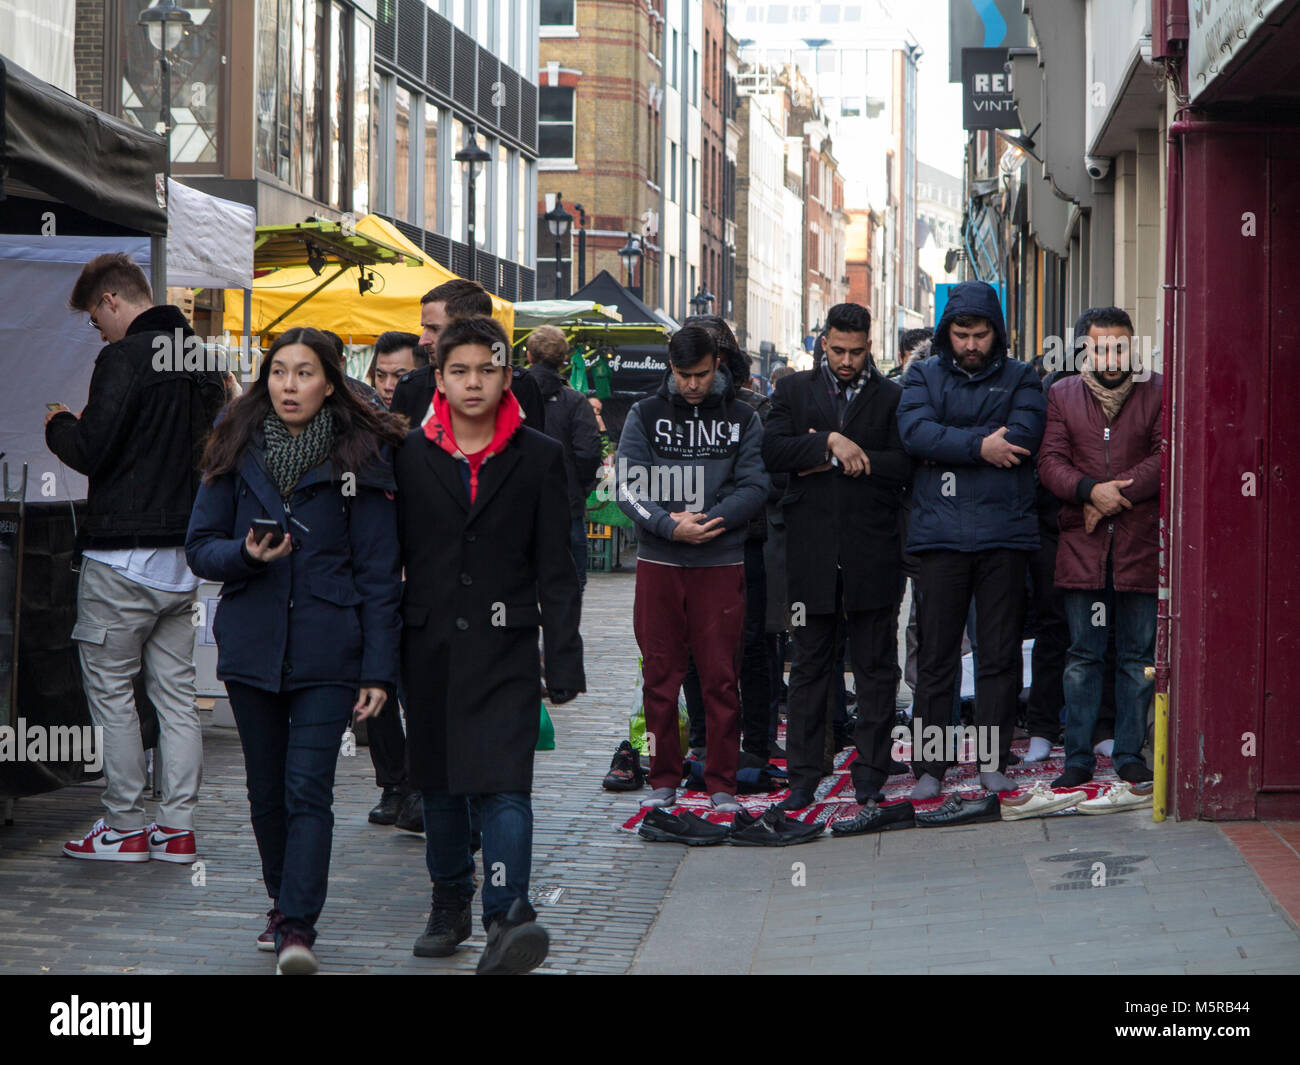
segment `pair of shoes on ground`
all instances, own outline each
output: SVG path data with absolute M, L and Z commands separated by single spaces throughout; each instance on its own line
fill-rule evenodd
M 69 857 L 85 860 L 136 862 L 158 860 L 180 864 L 188 864 L 194 861 L 197 853 L 194 832 L 188 829 L 170 828 L 153 823 L 142 829 L 119 831 L 112 828 L 101 817 L 81 840 L 70 840 L 62 847 L 62 853 Z
M 549 950 L 549 936 L 545 928 L 537 922 L 537 913 L 526 900 L 516 899 L 506 914 L 490 921 L 487 931 L 487 941 L 475 971 L 480 975 L 506 975 L 526 973 L 538 967 L 545 959 Z M 449 957 L 472 935 L 471 905 L 456 886 L 434 885 L 430 914 L 425 931 L 416 941 L 412 953 L 419 957 Z
M 838 838 L 878 832 L 913 828 L 915 824 L 915 812 L 912 802 L 905 801 L 884 805 L 876 803 L 864 805 L 857 815 L 850 819 L 837 820 L 831 826 L 831 833 Z
M 419 833 L 424 832 L 423 799 L 421 794 L 418 790 L 405 791 L 397 786 L 386 786 L 383 790 L 380 802 L 369 812 L 368 819 L 369 823 L 386 826 L 391 825 L 408 832 Z
M 737 846 L 784 846 L 812 841 L 823 834 L 825 826 L 819 823 L 807 824 L 789 818 L 775 804 L 757 816 L 743 809 L 738 810 L 730 826 L 707 821 L 688 811 L 677 814 L 658 808 L 650 809 L 638 829 L 638 835 L 653 842 L 671 842 L 694 846 L 709 846 L 728 842 Z

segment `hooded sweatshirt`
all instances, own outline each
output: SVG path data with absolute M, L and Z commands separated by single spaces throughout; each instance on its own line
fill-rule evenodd
M 475 501 L 481 467 L 487 460 L 501 451 L 523 424 L 522 407 L 512 392 L 506 391 L 497 407 L 493 437 L 487 448 L 471 453 L 464 453 L 456 441 L 453 433 L 450 405 L 442 391 L 435 391 L 428 416 L 422 429 L 427 439 L 461 462 L 460 471 L 471 505 Z
M 736 398 L 728 371 L 720 363 L 711 390 L 701 403 L 693 406 L 681 395 L 670 367 L 657 392 L 631 407 L 620 438 L 616 475 L 618 505 L 639 527 L 638 559 L 689 568 L 743 563 L 748 521 L 762 511 L 771 484 L 761 458 L 762 430 L 757 412 Z M 725 532 L 702 545 L 671 540 L 675 524 L 670 514 L 686 510 L 704 513 L 707 521 L 722 516 Z
M 935 332 L 932 355 L 905 373 L 897 423 L 905 449 L 921 463 L 915 474 L 907 551 L 948 550 L 974 552 L 997 548 L 1033 550 L 1039 546 L 1034 459 L 1044 433 L 1046 405 L 1040 382 L 1032 365 L 1008 357 L 1005 325 L 995 289 L 983 282 L 966 282 L 954 286 Z M 982 369 L 970 374 L 957 366 L 948 337 L 953 318 L 969 314 L 989 319 L 995 334 L 991 360 Z M 1006 440 L 1030 451 L 1014 466 L 1003 470 L 980 457 L 984 438 L 1006 425 Z

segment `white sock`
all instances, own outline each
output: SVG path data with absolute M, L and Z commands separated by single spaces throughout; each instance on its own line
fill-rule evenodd
M 1030 738 L 1028 751 L 1023 760 L 1028 763 L 1043 761 L 1049 756 L 1051 749 L 1051 743 L 1047 739 L 1035 736 Z
M 1094 753 L 1098 756 L 1111 758 L 1113 753 L 1114 741 L 1112 738 L 1100 742 L 1094 746 Z

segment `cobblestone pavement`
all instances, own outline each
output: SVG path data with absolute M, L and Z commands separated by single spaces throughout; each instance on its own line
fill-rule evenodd
M 206 882 L 196 886 L 188 865 L 77 862 L 59 855 L 63 841 L 81 835 L 102 812 L 98 786 L 75 787 L 17 802 L 14 826 L 0 828 L 0 972 L 272 973 L 274 958 L 253 948 L 268 906 L 248 817 L 242 760 L 235 730 L 204 725 L 205 775 L 197 829 Z M 653 922 L 682 856 L 678 848 L 654 847 L 614 828 L 635 809 L 635 796 L 614 796 L 599 788 L 614 749 L 625 734 L 637 658 L 630 620 L 633 577 L 632 568 L 590 576 L 583 618 L 589 692 L 552 712 L 558 749 L 536 755 L 533 890 L 542 921 L 552 934 L 552 950 L 543 972 L 625 972 Z M 451 959 L 416 959 L 410 950 L 428 915 L 429 893 L 423 837 L 368 824 L 365 816 L 378 797 L 368 752 L 362 747 L 355 757 L 341 757 L 335 794 L 336 822 L 329 895 L 318 929 L 322 973 L 472 972 L 484 941 L 476 903 L 475 936 Z
M 605 794 L 598 784 L 626 727 L 637 656 L 631 630 L 633 573 L 631 567 L 612 574 L 592 574 L 583 611 L 589 693 L 553 712 L 558 750 L 537 754 L 533 888 L 539 914 L 553 936 L 545 972 L 1200 973 L 1300 973 L 1300 933 L 1223 832 L 1209 823 L 1154 824 L 1142 813 L 1093 818 L 1076 816 L 819 842 L 775 851 L 721 847 L 696 850 L 646 843 L 616 827 L 634 811 L 637 796 Z M 247 815 L 242 763 L 235 731 L 208 726 L 199 840 L 206 882 L 197 885 L 188 866 L 75 862 L 59 855 L 62 841 L 82 833 L 101 812 L 97 787 L 76 787 L 18 802 L 12 827 L 0 827 L 0 973 L 270 973 L 274 959 L 253 949 L 268 907 Z M 330 891 L 316 943 L 325 973 L 472 972 L 483 943 L 481 928 L 453 959 L 415 959 L 409 951 L 427 916 L 429 888 L 421 837 L 366 824 L 366 814 L 378 797 L 367 751 L 340 759 Z M 1107 882 L 1093 885 L 1100 861 Z

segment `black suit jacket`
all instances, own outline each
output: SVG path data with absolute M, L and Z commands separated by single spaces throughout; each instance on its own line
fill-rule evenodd
M 406 577 L 403 601 L 402 670 L 406 699 L 409 768 L 412 785 L 457 794 L 530 791 L 539 723 L 542 681 L 537 628 L 542 627 L 546 682 L 551 689 L 586 690 L 579 623 L 580 593 L 572 555 L 563 448 L 549 437 L 524 427 L 480 469 L 476 500 L 471 504 L 458 461 L 417 430 L 409 434 L 395 461 L 399 536 Z
M 781 501 L 787 532 L 786 569 L 790 606 L 803 602 L 807 613 L 824 614 L 836 611 L 836 580 L 842 577 L 845 610 L 852 611 L 893 607 L 899 594 L 901 559 L 898 514 L 903 487 L 910 481 L 912 465 L 902 446 L 895 416 L 902 388 L 873 370 L 849 406 L 841 429 L 826 377 L 818 369 L 789 375 L 777 383 L 764 435 L 763 457 L 770 473 L 789 473 L 788 489 Z M 854 479 L 837 468 L 801 476 L 797 474 L 825 463 L 829 432 L 838 431 L 859 445 L 869 457 L 870 473 Z
M 419 429 L 426 414 L 436 389 L 433 366 L 429 365 L 417 369 L 405 375 L 399 382 L 395 390 L 390 408 L 390 412 L 406 415 L 412 429 Z M 523 409 L 526 426 L 544 433 L 544 410 L 542 396 L 537 384 L 527 373 L 515 367 L 511 390 Z

